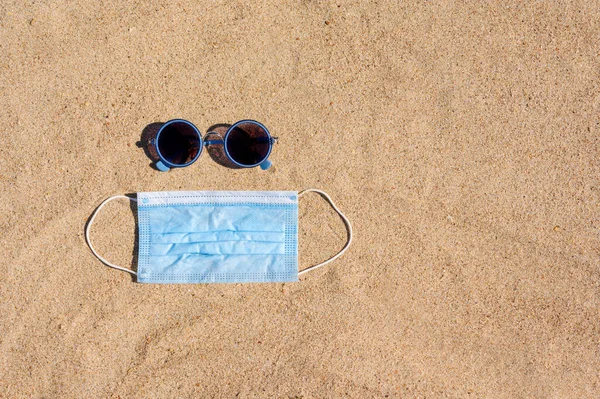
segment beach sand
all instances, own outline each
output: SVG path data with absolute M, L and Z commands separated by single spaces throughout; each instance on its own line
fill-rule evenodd
M 600 3 L 592 2 L 465 4 L 380 1 L 273 1 L 59 2 L 7 1 L 0 4 L 0 189 L 0 242 L 0 398 L 124 398 L 143 397 L 370 398 L 597 398 L 600 394 L 600 217 Z M 353 223 L 356 241 L 344 257 L 289 284 L 150 285 L 137 283 L 127 274 L 106 267 L 93 256 L 84 240 L 85 223 L 99 203 L 110 195 L 163 190 L 300 190 L 312 187 L 327 191 Z M 273 169 L 228 170 L 204 154 L 193 166 L 163 174 L 154 169 L 139 142 L 146 126 L 174 118 L 189 119 L 204 133 L 212 125 L 250 118 L 263 122 L 279 140 L 272 155 Z M 346 240 L 344 224 L 318 195 L 310 194 L 300 200 L 300 264 L 303 269 L 336 253 Z M 134 258 L 135 221 L 130 205 L 124 201 L 108 204 L 91 232 L 100 253 L 116 263 L 130 267 Z

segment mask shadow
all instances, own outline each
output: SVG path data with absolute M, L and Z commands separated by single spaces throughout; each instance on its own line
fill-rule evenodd
M 129 205 L 131 210 L 134 217 L 135 225 L 135 233 L 134 244 L 132 252 L 132 258 L 131 269 L 137 273 L 138 258 L 139 238 L 139 229 L 137 207 L 137 202 L 131 201 Z M 135 197 L 138 195 L 135 193 L 128 193 L 127 196 L 130 197 Z M 137 278 L 131 274 L 132 281 L 135 282 Z

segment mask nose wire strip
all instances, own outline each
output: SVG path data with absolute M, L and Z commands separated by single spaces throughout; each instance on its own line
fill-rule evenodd
M 325 198 L 333 208 L 339 215 L 345 224 L 347 229 L 348 237 L 347 242 L 343 248 L 335 255 L 331 258 L 321 263 L 307 268 L 299 272 L 298 275 L 301 275 L 307 272 L 315 269 L 325 265 L 333 261 L 341 256 L 349 247 L 352 241 L 353 236 L 352 227 L 350 222 L 347 218 L 337 207 L 329 196 L 329 195 L 322 191 L 317 189 L 306 189 L 298 194 L 298 198 L 309 192 L 314 192 L 319 194 Z
M 98 254 L 92 245 L 89 235 L 92 225 L 98 212 L 109 202 L 116 199 L 127 199 L 133 202 L 137 202 L 137 200 L 133 198 L 127 196 L 121 195 L 117 195 L 108 198 L 101 203 L 96 209 L 92 215 L 87 226 L 85 230 L 85 235 L 86 241 L 90 249 L 96 257 L 106 265 L 112 268 L 130 273 L 131 274 L 137 276 L 137 273 L 133 270 L 118 266 L 110 262 Z

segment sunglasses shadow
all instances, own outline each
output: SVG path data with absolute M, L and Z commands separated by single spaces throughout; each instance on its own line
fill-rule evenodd
M 222 166 L 232 169 L 243 169 L 231 161 L 227 156 L 224 149 L 224 144 L 222 145 L 207 145 L 205 148 L 211 158 L 217 163 Z M 221 137 L 220 139 L 215 135 L 205 135 L 204 140 L 206 141 L 213 140 L 223 140 L 227 131 L 231 125 L 224 123 L 220 123 L 211 126 L 208 130 L 209 134 L 211 132 L 218 133 Z
M 158 170 L 154 164 L 159 160 L 158 154 L 154 146 L 150 144 L 150 141 L 155 138 L 159 130 L 164 123 L 162 122 L 155 122 L 148 125 L 143 129 L 141 134 L 140 141 L 136 142 L 136 146 L 139 148 L 143 148 L 145 154 L 152 162 L 150 165 L 153 169 Z

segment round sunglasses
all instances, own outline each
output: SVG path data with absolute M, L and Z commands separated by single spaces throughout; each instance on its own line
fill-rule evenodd
M 191 122 L 181 119 L 175 119 L 167 122 L 162 125 L 154 138 L 150 140 L 150 144 L 154 146 L 159 159 L 155 164 L 158 170 L 165 172 L 173 168 L 181 168 L 193 164 L 200 156 L 204 147 L 209 145 L 222 146 L 225 157 L 236 167 L 249 168 L 259 166 L 265 171 L 273 164 L 268 159 L 277 138 L 272 136 L 264 125 L 254 120 L 242 120 L 235 123 L 228 128 L 224 136 L 216 132 L 208 132 L 203 140 L 201 133 Z

